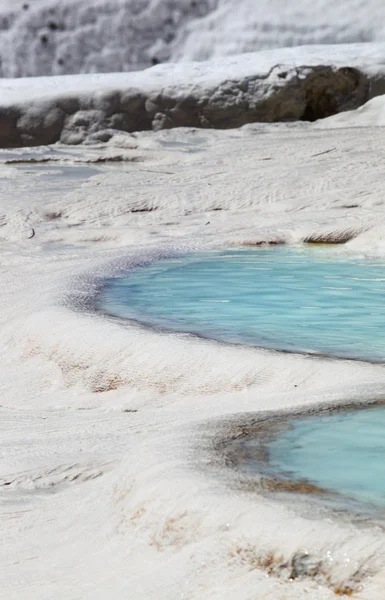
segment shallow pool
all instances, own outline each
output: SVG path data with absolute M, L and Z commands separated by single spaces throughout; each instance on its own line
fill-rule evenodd
M 385 507 L 385 406 L 353 411 L 332 413 L 324 416 L 315 416 L 295 419 L 287 423 L 288 428 L 275 437 L 268 445 L 269 459 L 269 467 L 274 474 L 284 474 L 286 478 L 296 481 L 304 480 L 328 491 L 342 495 L 347 499 L 373 505 L 380 508 Z
M 228 342 L 248 344 L 290 351 L 325 353 L 336 356 L 385 361 L 385 261 L 343 257 L 333 249 L 290 248 L 283 246 L 269 249 L 246 249 L 202 252 L 160 261 L 108 281 L 97 300 L 100 309 L 122 318 L 133 319 L 148 325 L 173 331 L 187 332 Z

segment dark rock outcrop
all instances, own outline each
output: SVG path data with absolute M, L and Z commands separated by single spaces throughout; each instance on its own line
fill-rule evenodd
M 245 76 L 245 67 L 239 58 L 242 73 L 237 77 L 233 59 L 229 60 L 229 68 L 223 60 L 217 73 L 215 62 L 202 65 L 186 65 L 186 72 L 181 75 L 180 65 L 172 66 L 159 66 L 143 72 L 116 75 L 116 83 L 106 74 L 106 88 L 102 75 L 56 79 L 46 92 L 43 85 L 48 79 L 42 79 L 40 96 L 36 91 L 30 101 L 21 99 L 27 84 L 7 103 L 7 94 L 0 103 L 0 147 L 28 146 L 54 143 L 77 144 L 89 141 L 106 141 L 116 131 L 132 132 L 143 130 L 156 130 L 175 127 L 232 128 L 255 122 L 314 121 L 340 112 L 357 108 L 385 89 L 385 73 L 368 74 L 365 68 L 335 64 L 318 65 L 311 54 L 310 65 L 287 66 L 293 61 L 284 55 L 289 51 L 282 50 L 283 62 L 268 69 L 257 69 L 260 55 L 255 54 L 255 71 Z M 306 60 L 306 49 L 301 49 L 302 58 Z M 65 89 L 69 82 L 72 86 L 67 95 Z M 111 90 L 111 80 L 117 88 Z M 80 92 L 75 91 L 78 80 Z M 214 70 L 210 81 L 210 67 Z

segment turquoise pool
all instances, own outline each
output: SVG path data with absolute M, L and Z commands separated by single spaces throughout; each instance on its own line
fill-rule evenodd
M 186 332 L 227 342 L 239 343 L 297 352 L 325 353 L 336 356 L 381 361 L 385 361 L 385 261 L 343 257 L 333 249 L 280 246 L 266 249 L 242 249 L 200 252 L 155 262 L 148 266 L 131 271 L 125 276 L 109 280 L 97 299 L 97 304 L 100 309 L 121 318 L 132 319 L 151 326 L 177 332 Z
M 380 407 L 294 419 L 287 422 L 288 428 L 278 435 L 268 444 L 269 460 L 269 467 L 274 474 L 284 473 L 286 478 L 296 481 L 304 480 L 326 490 L 343 496 L 347 499 L 381 508 L 385 508 L 385 406 Z

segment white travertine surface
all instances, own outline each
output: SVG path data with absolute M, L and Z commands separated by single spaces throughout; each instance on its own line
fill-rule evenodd
M 0 253 L 1 261 L 0 312 L 1 392 L 0 421 L 0 510 L 1 516 L 0 587 L 3 598 L 33 600 L 92 598 L 252 600 L 324 600 L 351 594 L 363 600 L 382 600 L 385 569 L 384 534 L 382 528 L 321 511 L 307 498 L 296 506 L 276 497 L 242 492 L 236 487 L 237 475 L 211 461 L 211 444 L 224 419 L 235 419 L 248 413 L 316 406 L 320 403 L 366 401 L 383 397 L 385 370 L 382 365 L 278 353 L 205 341 L 189 336 L 163 334 L 114 321 L 89 309 L 98 278 L 170 252 L 213 246 L 278 240 L 299 244 L 306 236 L 351 231 L 352 240 L 334 249 L 343 255 L 382 256 L 385 250 L 383 175 L 383 131 L 377 127 L 321 129 L 310 123 L 249 125 L 229 131 L 187 129 L 115 135 L 105 144 L 76 147 L 59 145 L 0 151 Z

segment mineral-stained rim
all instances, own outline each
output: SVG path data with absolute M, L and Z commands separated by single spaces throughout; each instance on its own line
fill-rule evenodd
M 243 492 L 251 494 L 268 495 L 275 499 L 305 506 L 301 500 L 310 501 L 321 511 L 325 510 L 365 524 L 368 519 L 385 529 L 383 511 L 348 498 L 342 494 L 320 487 L 305 479 L 295 479 L 288 473 L 277 471 L 270 463 L 269 444 L 290 427 L 289 421 L 346 412 L 372 409 L 385 405 L 385 399 L 381 397 L 368 402 L 357 400 L 342 404 L 301 408 L 295 411 L 250 413 L 236 416 L 221 423 L 214 423 L 210 427 L 215 427 L 209 443 L 209 452 L 214 458 L 210 462 L 211 467 L 224 468 L 230 476 L 232 486 Z M 256 468 L 254 473 L 247 473 L 241 470 L 242 464 L 252 459 Z M 255 445 L 252 450 L 245 448 L 244 443 L 251 438 Z

